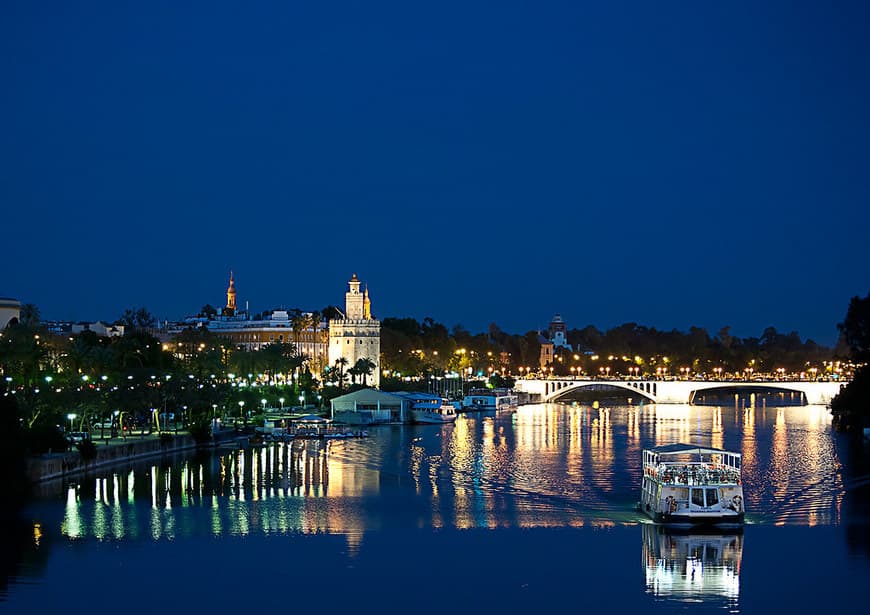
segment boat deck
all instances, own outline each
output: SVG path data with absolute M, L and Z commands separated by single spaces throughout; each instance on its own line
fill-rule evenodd
M 732 468 L 711 465 L 704 463 L 661 463 L 655 466 L 647 466 L 644 471 L 649 476 L 662 484 L 689 485 L 731 485 L 740 483 L 740 473 Z

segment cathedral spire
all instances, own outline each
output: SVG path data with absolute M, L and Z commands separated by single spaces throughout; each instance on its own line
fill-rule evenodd
M 230 273 L 229 285 L 227 289 L 227 304 L 224 310 L 224 315 L 231 316 L 235 315 L 236 309 L 236 291 L 234 283 L 234 275 L 232 269 Z

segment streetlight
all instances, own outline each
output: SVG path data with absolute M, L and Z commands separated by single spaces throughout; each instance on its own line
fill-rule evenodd
M 304 391 L 299 397 L 301 406 L 303 411 L 304 411 L 305 407 L 305 396 Z
M 283 413 L 283 404 L 285 400 L 284 396 L 279 398 L 280 408 Z
M 263 413 L 265 414 L 265 409 L 267 401 L 264 397 L 261 401 L 263 409 Z
M 238 404 L 240 408 L 240 418 L 243 418 L 243 409 L 245 402 L 243 401 L 239 401 Z
M 70 422 L 70 432 L 74 431 L 73 430 L 73 423 L 74 419 L 78 416 L 74 413 L 69 413 L 68 415 L 67 413 L 67 418 Z

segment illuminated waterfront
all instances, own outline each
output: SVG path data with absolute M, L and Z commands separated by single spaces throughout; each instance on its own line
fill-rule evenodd
M 100 594 L 123 601 L 130 592 L 138 599 L 128 610 L 146 612 L 197 588 L 205 607 L 274 603 L 275 594 L 252 589 L 306 579 L 310 587 L 331 594 L 327 609 L 352 608 L 358 597 L 345 592 L 383 592 L 392 600 L 415 600 L 428 593 L 418 577 L 420 569 L 439 569 L 456 583 L 413 609 L 424 612 L 489 610 L 525 606 L 578 607 L 579 594 L 608 592 L 614 608 L 680 609 L 686 602 L 747 613 L 777 605 L 844 604 L 859 591 L 849 580 L 865 579 L 870 570 L 866 497 L 851 489 L 866 482 L 866 473 L 851 477 L 842 468 L 847 449 L 831 431 L 829 414 L 824 407 L 767 407 L 740 402 L 730 406 L 574 406 L 555 404 L 523 406 L 516 413 L 461 416 L 453 426 L 383 426 L 365 440 L 319 441 L 202 454 L 102 471 L 73 484 L 47 483 L 39 500 L 27 510 L 9 564 L 14 570 L 2 607 L 16 613 L 69 608 L 66 597 L 100 579 Z M 640 482 L 640 454 L 643 447 L 683 441 L 742 451 L 748 523 L 742 534 L 702 536 L 662 534 L 634 510 Z M 788 595 L 764 593 L 772 584 L 819 584 Z M 322 595 L 301 591 L 295 603 L 324 606 Z M 825 579 L 837 579 L 838 593 L 828 594 Z M 160 570 L 158 588 L 148 576 L 150 570 Z M 484 593 L 472 591 L 468 583 L 487 587 Z

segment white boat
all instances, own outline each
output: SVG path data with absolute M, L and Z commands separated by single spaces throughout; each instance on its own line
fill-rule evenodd
M 516 408 L 518 404 L 518 396 L 510 390 L 504 389 L 473 389 L 463 398 L 462 407 L 464 411 L 479 411 L 506 410 Z
M 411 410 L 412 419 L 415 423 L 436 424 L 448 423 L 455 421 L 457 416 L 455 406 L 443 401 L 437 402 L 435 404 L 429 403 L 418 403 L 413 406 Z
M 745 509 L 741 476 L 741 453 L 687 444 L 674 444 L 643 450 L 643 474 L 640 509 L 657 523 L 685 525 L 719 525 L 740 524 L 744 522 Z

